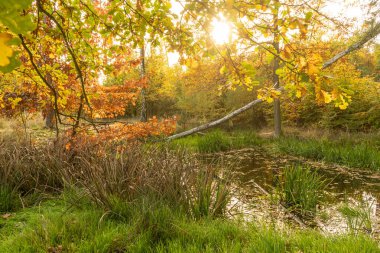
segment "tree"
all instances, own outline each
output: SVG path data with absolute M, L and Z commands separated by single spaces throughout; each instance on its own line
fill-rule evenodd
M 121 86 L 104 88 L 99 86 L 98 78 L 101 71 L 107 74 L 113 72 L 127 76 L 128 68 L 121 68 L 119 63 L 126 64 L 130 61 L 135 61 L 134 56 L 128 55 L 136 48 L 143 48 L 148 42 L 152 48 L 162 43 L 170 45 L 171 50 L 178 50 L 182 55 L 181 61 L 193 67 L 199 65 L 200 59 L 213 59 L 216 55 L 224 60 L 219 73 L 228 77 L 224 85 L 232 89 L 239 85 L 244 86 L 249 90 L 257 89 L 258 100 L 250 105 L 263 101 L 275 102 L 276 136 L 281 133 L 280 122 L 279 98 L 284 89 L 297 97 L 303 96 L 307 91 L 306 87 L 312 84 L 317 101 L 328 103 L 332 102 L 341 109 L 347 108 L 350 98 L 345 89 L 330 80 L 327 73 L 320 70 L 329 66 L 345 55 L 357 49 L 379 33 L 379 27 L 375 22 L 367 34 L 345 51 L 323 64 L 326 56 L 309 47 L 315 42 L 312 31 L 323 28 L 320 24 L 329 21 L 318 9 L 322 0 L 305 1 L 295 0 L 258 0 L 246 2 L 236 1 L 227 1 L 185 2 L 183 10 L 179 17 L 170 11 L 170 1 L 152 1 L 148 0 L 130 1 L 126 0 L 106 1 L 82 1 L 66 0 L 55 3 L 51 1 L 41 0 L 30 1 L 18 0 L 15 5 L 5 4 L 3 0 L 0 3 L 5 6 L 5 13 L 18 21 L 10 22 L 6 17 L 0 20 L 6 26 L 0 28 L 0 46 L 5 53 L 0 59 L 2 66 L 10 69 L 15 68 L 17 43 L 22 45 L 21 58 L 23 63 L 18 71 L 22 70 L 22 76 L 38 87 L 39 97 L 45 99 L 44 105 L 53 105 L 57 123 L 71 125 L 74 137 L 84 122 L 89 122 L 97 132 L 96 122 L 100 118 L 120 115 L 128 103 L 134 104 L 139 93 L 144 90 L 146 83 L 145 75 L 133 80 L 126 80 Z M 234 23 L 237 33 L 234 43 L 224 45 L 215 45 L 209 35 L 210 25 L 215 18 L 222 14 Z M 273 56 L 269 60 L 271 67 L 272 82 L 265 82 L 258 90 L 259 78 L 252 59 L 248 59 L 243 55 L 254 51 L 264 51 Z M 145 53 L 138 63 L 145 63 Z M 133 59 L 126 61 L 120 59 L 126 56 Z M 27 27 L 20 29 L 19 22 Z M 5 32 L 5 27 L 9 27 L 9 31 Z M 225 118 L 236 115 L 235 112 Z
M 346 109 L 351 98 L 343 87 L 335 86 L 340 83 L 330 82 L 325 71 L 320 70 L 325 69 L 343 56 L 362 47 L 365 43 L 378 34 L 376 22 L 371 29 L 349 48 L 323 64 L 323 55 L 317 53 L 309 45 L 315 41 L 313 37 L 315 29 L 325 31 L 325 23 L 328 22 L 343 26 L 335 20 L 329 18 L 318 9 L 323 1 L 308 1 L 308 2 L 293 0 L 285 1 L 267 0 L 265 1 L 252 1 L 248 2 L 222 1 L 187 3 L 184 13 L 200 11 L 201 15 L 190 14 L 200 26 L 206 27 L 217 13 L 221 12 L 231 20 L 238 31 L 238 35 L 234 44 L 219 48 L 218 53 L 225 57 L 225 65 L 222 70 L 230 75 L 230 86 L 237 85 L 246 85 L 250 91 L 257 84 L 251 74 L 252 64 L 248 61 L 243 64 L 236 64 L 235 58 L 239 51 L 235 46 L 244 47 L 244 54 L 251 48 L 255 50 L 264 50 L 273 55 L 273 81 L 269 86 L 258 90 L 259 98 L 270 102 L 275 101 L 275 136 L 279 135 L 281 131 L 279 100 L 280 91 L 284 90 L 278 86 L 280 82 L 284 83 L 287 91 L 300 97 L 306 93 L 306 86 L 310 83 L 314 86 L 316 101 L 329 103 L 333 101 L 338 108 Z M 313 33 L 309 33 L 310 29 Z
M 16 4 L 17 9 L 6 3 L 5 12 L 20 13 L 23 9 L 23 13 L 30 13 L 28 20 L 33 24 L 31 18 L 33 17 L 36 29 L 31 33 L 26 32 L 33 29 L 21 30 L 11 22 L 0 20 L 9 28 L 14 28 L 8 36 L 16 38 L 23 48 L 22 55 L 23 63 L 21 67 L 22 77 L 26 80 L 30 80 L 41 93 L 38 97 L 47 99 L 43 103 L 48 109 L 51 102 L 56 112 L 57 123 L 72 126 L 72 135 L 75 136 L 78 132 L 79 128 L 84 126 L 82 122 L 89 122 L 97 132 L 95 118 L 108 118 L 124 114 L 126 103 L 135 104 L 137 96 L 145 85 L 144 77 L 137 80 L 129 80 L 116 87 L 105 87 L 99 86 L 98 79 L 99 71 L 110 72 L 120 70 L 120 58 L 128 56 L 130 45 L 138 42 L 133 35 L 137 31 L 129 27 L 137 24 L 131 19 L 126 28 L 119 18 L 129 16 L 123 8 L 129 6 L 130 2 L 123 2 L 121 6 L 98 1 L 61 1 L 57 3 L 50 1 L 37 0 L 31 5 L 31 0 L 26 4 L 20 5 Z M 10 65 L 13 58 L 9 58 L 12 49 L 5 45 L 6 51 L 6 57 L 1 59 L 3 65 Z M 148 127 L 155 123 L 157 129 L 161 129 L 157 120 L 153 119 L 146 123 Z M 22 15 L 19 16 L 15 17 L 23 22 L 26 17 Z M 145 125 L 139 125 L 139 129 L 147 132 Z M 19 103 L 23 99 L 19 97 L 11 103 Z M 137 13 L 140 18 L 148 18 L 141 13 Z M 164 5 L 158 4 L 158 11 Z M 111 18 L 110 13 L 116 14 Z M 129 71 L 125 67 L 123 71 Z
M 245 111 L 260 103 L 265 101 L 262 97 L 254 100 L 240 108 L 230 113 L 219 119 L 202 125 L 180 133 L 168 137 L 168 140 L 171 140 L 184 137 L 209 128 L 214 127 L 222 123 L 227 121 Z M 376 37 L 380 32 L 380 24 L 376 24 L 367 31 L 354 43 L 346 49 L 338 53 L 323 64 L 320 65 L 322 70 L 329 67 L 348 54 L 353 52 L 357 50 L 362 46 L 372 39 Z M 323 93 L 324 102 L 329 103 L 331 102 L 334 97 L 335 101 L 339 95 L 341 100 L 346 101 L 342 94 L 338 91 L 332 91 L 332 95 L 322 90 L 317 86 L 316 92 Z M 346 109 L 348 103 L 340 104 L 338 101 L 334 106 L 339 107 L 342 109 Z M 314 66 L 310 64 L 309 68 L 313 66 L 310 71 L 311 73 L 315 73 Z M 302 66 L 303 69 L 306 66 Z M 349 95 L 345 95 L 347 100 L 347 96 Z M 316 78 L 316 76 L 313 77 Z

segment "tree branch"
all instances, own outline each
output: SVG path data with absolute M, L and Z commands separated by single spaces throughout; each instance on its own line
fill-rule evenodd
M 85 101 L 91 112 L 92 114 L 92 108 L 89 102 L 86 92 L 85 87 L 85 83 L 82 71 L 81 70 L 75 54 L 69 42 L 69 40 L 62 26 L 61 25 L 53 15 L 48 12 L 44 9 L 40 0 L 37 0 L 37 4 L 38 10 L 45 14 L 48 17 L 55 23 L 63 37 L 64 42 L 66 47 L 69 52 L 69 53 L 72 58 L 74 65 L 76 71 L 81 84 L 82 92 L 82 96 L 81 96 L 78 115 L 82 114 L 83 106 L 83 97 Z M 79 122 L 75 122 L 74 127 L 75 127 L 79 126 Z M 77 120 L 81 119 L 77 116 Z M 74 134 L 75 132 L 75 128 L 73 132 Z
M 59 117 L 58 100 L 58 96 L 57 92 L 50 82 L 48 82 L 48 81 L 43 75 L 39 69 L 34 61 L 34 57 L 33 54 L 27 45 L 26 44 L 23 35 L 19 34 L 18 35 L 19 39 L 20 38 L 22 46 L 26 51 L 29 57 L 29 59 L 34 69 L 37 73 L 38 75 L 44 83 L 50 90 L 53 95 L 54 99 L 54 106 L 57 113 L 57 118 L 59 123 L 62 124 L 61 118 Z M 57 136 L 59 130 L 57 126 Z

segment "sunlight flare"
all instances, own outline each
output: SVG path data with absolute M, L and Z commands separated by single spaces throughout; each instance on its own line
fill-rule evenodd
M 214 19 L 211 25 L 212 27 L 211 36 L 215 43 L 221 45 L 219 44 L 224 44 L 230 42 L 231 38 L 231 24 L 221 15 L 219 15 L 219 17 Z

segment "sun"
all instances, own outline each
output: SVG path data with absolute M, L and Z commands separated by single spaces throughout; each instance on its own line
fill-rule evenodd
M 218 16 L 220 17 L 214 19 L 211 24 L 212 29 L 211 32 L 211 36 L 215 43 L 221 45 L 219 44 L 224 44 L 230 42 L 231 38 L 231 24 L 221 15 Z

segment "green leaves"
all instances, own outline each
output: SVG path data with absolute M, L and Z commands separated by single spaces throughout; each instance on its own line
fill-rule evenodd
M 19 34 L 24 34 L 34 29 L 35 27 L 34 23 L 33 23 L 30 15 L 21 15 L 21 11 L 29 7 L 32 1 L 33 0 L 18 0 L 16 1 L 0 0 L 0 22 L 4 25 L 10 30 L 14 33 Z
M 27 9 L 31 4 L 32 0 L 18 0 L 14 1 L 4 0 L 0 0 L 0 23 L 6 27 L 15 34 L 25 34 L 36 27 L 32 21 L 31 15 L 27 14 L 27 15 L 22 14 L 21 11 Z M 12 39 L 12 34 L 3 32 L 0 35 L 0 71 L 4 72 L 8 72 L 12 70 L 20 65 L 19 61 L 16 59 L 17 51 L 14 50 L 11 45 L 15 45 L 19 44 L 19 40 Z
M 21 14 L 21 11 L 27 9 L 31 4 L 32 0 L 18 0 L 14 1 L 4 0 L 0 0 L 0 22 L 3 24 L 13 32 L 17 34 L 24 34 L 34 29 L 36 25 L 32 21 L 30 14 L 24 15 Z

